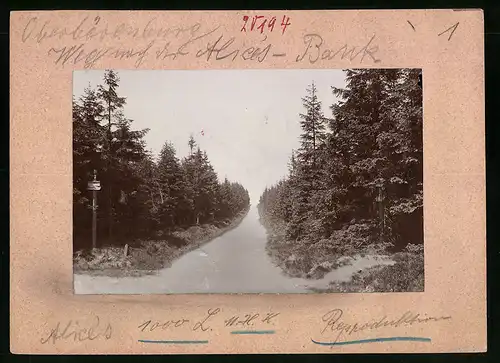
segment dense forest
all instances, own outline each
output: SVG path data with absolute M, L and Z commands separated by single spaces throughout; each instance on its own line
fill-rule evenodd
M 220 181 L 205 152 L 200 149 L 192 135 L 186 139 L 190 149 L 190 154 L 180 160 L 173 145 L 166 141 L 159 155 L 154 155 L 146 150 L 144 138 L 149 130 L 133 130 L 133 121 L 125 117 L 124 108 L 127 99 L 118 94 L 120 80 L 116 71 L 106 70 L 101 85 L 95 88 L 87 87 L 81 97 L 73 101 L 73 222 L 74 250 L 89 250 L 92 246 L 92 192 L 87 190 L 87 183 L 94 179 L 94 171 L 103 188 L 97 192 L 97 236 L 98 246 L 123 246 L 137 239 L 150 238 L 201 225 L 227 225 L 229 221 L 249 208 L 249 193 L 241 184 L 227 180 Z
M 325 115 L 314 82 L 303 99 L 304 112 L 299 115 L 302 132 L 300 136 L 300 148 L 291 152 L 288 175 L 276 184 L 264 190 L 258 206 L 262 221 L 270 235 L 268 247 L 279 265 L 297 275 L 309 271 L 320 264 L 331 266 L 336 257 L 356 253 L 370 248 L 393 253 L 403 251 L 419 251 L 423 268 L 423 177 L 422 102 L 421 71 L 417 69 L 345 69 L 346 88 L 331 88 L 338 101 L 330 106 L 331 116 Z

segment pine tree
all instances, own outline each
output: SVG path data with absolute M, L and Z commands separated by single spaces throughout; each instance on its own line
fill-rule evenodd
M 113 131 L 116 124 L 114 119 L 117 112 L 121 112 L 126 102 L 126 98 L 117 96 L 117 89 L 119 86 L 119 78 L 116 72 L 112 70 L 106 70 L 103 77 L 104 85 L 98 85 L 99 96 L 103 102 L 107 126 L 107 135 L 105 149 L 105 156 L 106 164 L 104 181 L 106 185 L 108 221 L 107 220 L 108 230 L 108 239 L 113 240 L 114 208 L 114 197 L 116 193 L 113 187 L 113 184 L 117 178 L 117 175 L 114 175 L 113 171 L 116 167 L 113 163 L 114 159 L 112 143 L 113 143 Z
M 335 94 L 343 99 L 342 103 L 332 108 L 335 120 L 332 127 L 338 135 L 335 141 L 350 175 L 343 179 L 352 183 L 346 192 L 347 196 L 344 200 L 344 205 L 348 203 L 351 217 L 372 219 L 377 225 L 379 242 L 399 240 L 404 243 L 393 228 L 399 224 L 396 212 L 401 204 L 401 198 L 407 196 L 409 188 L 416 192 L 416 209 L 421 201 L 421 178 L 417 177 L 412 183 L 407 180 L 408 173 L 417 175 L 421 175 L 422 166 L 421 161 L 421 92 L 418 88 L 418 72 L 401 69 L 367 70 L 346 70 L 347 90 L 334 89 Z M 414 147 L 409 154 L 412 139 Z M 420 224 L 417 216 L 416 225 Z
M 144 207 L 143 212 L 136 215 L 140 228 L 139 233 L 144 235 L 158 229 L 161 222 L 160 219 L 159 210 L 161 203 L 161 191 L 158 176 L 157 167 L 151 152 L 146 152 L 144 158 L 137 164 L 136 169 L 137 174 L 142 176 L 142 183 L 137 188 L 137 199 L 140 200 Z
M 193 135 L 191 133 L 188 143 L 188 145 L 190 149 L 190 155 L 193 155 L 193 151 L 195 147 L 196 145 L 197 147 L 197 144 L 195 140 L 194 139 Z
M 102 137 L 103 129 L 100 125 L 103 109 L 98 100 L 95 91 L 88 87 L 84 91 L 83 95 L 78 102 L 73 99 L 73 145 L 74 181 L 73 185 L 80 191 L 86 190 L 87 182 L 93 173 L 93 169 L 100 169 L 100 153 L 103 141 Z
M 130 181 L 132 189 L 128 190 L 126 196 L 126 204 L 118 203 L 118 210 L 123 212 L 117 222 L 119 224 L 121 233 L 124 243 L 128 243 L 135 237 L 151 236 L 152 232 L 156 231 L 160 223 L 158 213 L 157 186 L 155 178 L 156 168 L 152 155 L 147 151 L 141 160 L 130 165 L 133 171 L 134 178 Z
M 181 216 L 184 208 L 185 188 L 184 178 L 180 164 L 174 146 L 170 142 L 166 142 L 163 147 L 160 153 L 157 170 L 158 180 L 159 186 L 158 190 L 160 195 L 160 212 L 163 228 L 171 228 L 181 223 Z
M 302 100 L 305 109 L 305 113 L 299 115 L 302 132 L 300 136 L 301 146 L 298 151 L 294 177 L 292 178 L 294 202 L 290 217 L 292 222 L 289 225 L 288 234 L 289 238 L 294 239 L 304 236 L 311 227 L 308 223 L 311 218 L 310 213 L 314 210 L 313 206 L 315 193 L 318 192 L 321 166 L 321 155 L 326 136 L 325 118 L 321 109 L 322 105 L 317 95 L 317 89 L 314 82 L 307 88 L 307 94 Z M 286 207 L 291 206 L 287 200 Z
M 73 212 L 75 216 L 73 223 L 74 235 L 82 239 L 75 242 L 77 246 L 90 247 L 90 238 L 81 238 L 81 236 L 90 236 L 91 216 L 91 201 L 87 187 L 87 182 L 91 179 L 94 170 L 101 170 L 101 153 L 103 141 L 102 136 L 104 131 L 99 122 L 102 118 L 103 109 L 99 102 L 95 91 L 88 86 L 79 100 L 73 100 L 73 192 Z
M 231 184 L 226 176 L 224 180 L 220 187 L 220 197 L 218 211 L 218 219 L 230 219 L 233 213 L 232 200 L 232 191 Z
M 200 222 L 210 219 L 215 212 L 215 208 L 217 201 L 218 185 L 217 176 L 209 162 L 205 153 L 198 147 L 195 153 L 191 155 L 188 161 L 188 174 L 191 176 L 192 184 L 194 207 L 194 213 L 196 224 L 200 224 Z
M 204 151 L 201 156 L 201 166 L 200 185 L 202 189 L 202 194 L 203 196 L 201 206 L 202 212 L 206 221 L 212 222 L 218 212 L 218 207 L 220 199 L 220 186 L 218 181 L 218 177 L 213 167 L 209 161 L 206 152 Z
M 289 174 L 287 178 L 266 189 L 260 198 L 259 212 L 270 220 L 287 222 L 287 239 L 296 240 L 298 244 L 323 242 L 330 241 L 330 250 L 352 247 L 360 248 L 373 243 L 395 243 L 399 249 L 409 243 L 422 243 L 422 95 L 419 83 L 420 70 L 406 69 L 346 69 L 346 88 L 331 88 L 338 100 L 331 108 L 333 117 L 327 120 L 321 113 L 321 104 L 312 85 L 303 101 L 306 111 L 301 117 L 301 146 L 297 154 L 293 153 L 289 165 Z
M 134 235 L 134 229 L 138 227 L 136 215 L 141 215 L 145 210 L 141 200 L 137 198 L 138 187 L 147 183 L 145 176 L 138 171 L 138 167 L 146 157 L 145 145 L 143 138 L 149 130 L 131 130 L 131 120 L 122 118 L 117 121 L 117 129 L 113 133 L 112 155 L 114 155 L 114 159 L 112 163 L 115 167 L 113 174 L 117 176 L 113 183 L 113 190 L 117 191 L 113 197 L 114 209 L 116 216 L 115 225 L 117 225 L 116 235 L 121 238 Z
M 320 167 L 318 158 L 319 152 L 325 139 L 325 118 L 321 109 L 321 102 L 318 98 L 317 93 L 317 89 L 313 81 L 307 90 L 307 95 L 302 99 L 304 107 L 306 111 L 304 114 L 300 114 L 300 125 L 302 129 L 302 133 L 300 137 L 301 141 L 301 146 L 298 152 L 297 157 L 304 173 L 303 177 L 306 178 L 310 188 L 314 189 L 314 181 L 317 176 L 317 172 Z
M 118 95 L 119 77 L 115 71 L 106 71 L 102 84 L 95 90 L 88 87 L 81 98 L 73 101 L 74 183 L 73 201 L 75 246 L 86 248 L 90 247 L 91 214 L 87 183 L 96 169 L 103 188 L 99 193 L 98 224 L 98 241 L 107 236 L 108 243 L 131 243 L 138 238 L 149 238 L 161 230 L 168 233 L 177 228 L 185 228 L 202 223 L 217 224 L 217 220 L 232 219 L 249 206 L 249 194 L 240 183 L 233 183 L 228 180 L 221 184 L 207 154 L 198 147 L 192 135 L 189 140 L 190 154 L 180 162 L 172 143 L 166 142 L 156 162 L 151 152 L 146 152 L 144 138 L 149 130 L 133 130 L 133 121 L 127 118 L 124 112 L 125 98 Z
M 217 174 L 210 162 L 206 152 L 197 147 L 196 151 L 184 158 L 181 164 L 187 185 L 185 194 L 190 204 L 190 213 L 192 223 L 197 225 L 201 223 L 212 223 L 216 220 L 221 220 L 233 218 L 240 212 L 249 206 L 250 202 L 248 191 L 239 183 L 231 183 L 226 177 L 223 183 L 219 182 Z M 189 145 L 196 146 L 194 138 L 190 137 Z

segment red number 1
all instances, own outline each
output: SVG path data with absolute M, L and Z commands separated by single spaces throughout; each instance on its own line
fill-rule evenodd
M 262 18 L 265 16 L 254 16 L 251 26 L 251 31 L 253 31 L 256 24 L 257 20 Z
M 262 34 L 264 30 L 265 25 L 267 21 L 267 19 L 264 19 L 262 23 L 256 28 L 259 29 L 260 29 L 260 33 Z

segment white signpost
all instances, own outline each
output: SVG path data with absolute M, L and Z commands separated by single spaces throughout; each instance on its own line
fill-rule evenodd
M 100 191 L 101 189 L 100 181 L 97 180 L 97 173 L 95 169 L 93 174 L 94 178 L 93 180 L 88 182 L 87 190 L 92 191 L 92 197 L 93 195 L 92 202 L 92 248 L 94 249 L 96 248 L 97 230 L 97 191 Z
M 89 181 L 88 183 L 88 187 L 87 189 L 91 191 L 100 191 L 101 189 L 100 181 Z

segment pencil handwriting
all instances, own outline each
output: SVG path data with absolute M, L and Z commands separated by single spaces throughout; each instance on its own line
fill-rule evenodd
M 221 311 L 219 307 L 214 309 L 209 309 L 206 316 L 195 324 L 192 329 L 194 331 L 200 330 L 205 332 L 206 331 L 211 330 L 211 328 L 209 324 L 209 320 L 214 316 L 218 314 Z
M 66 341 L 71 340 L 75 342 L 92 341 L 100 338 L 101 339 L 107 340 L 111 339 L 112 333 L 112 327 L 110 323 L 106 324 L 101 324 L 99 317 L 97 315 L 93 320 L 91 324 L 87 324 L 76 320 L 70 320 L 65 323 L 58 322 L 55 327 L 51 328 L 50 333 L 46 336 L 41 338 L 40 341 L 43 344 L 50 343 L 55 344 L 58 340 Z
M 318 34 L 306 34 L 303 38 L 305 49 L 296 58 L 296 63 L 305 60 L 312 64 L 316 63 L 319 60 L 323 60 L 346 59 L 352 61 L 359 59 L 361 64 L 365 58 L 370 59 L 375 63 L 379 63 L 381 61 L 375 56 L 379 49 L 377 45 L 374 44 L 375 35 L 374 34 L 364 46 L 351 45 L 347 43 L 340 47 L 329 48 L 326 44 L 322 36 Z
M 321 333 L 322 335 L 331 333 L 335 333 L 335 343 L 343 337 L 349 336 L 355 333 L 368 330 L 374 330 L 386 327 L 396 328 L 402 326 L 410 326 L 414 324 L 422 324 L 444 320 L 449 320 L 452 316 L 445 316 L 435 317 L 409 311 L 408 311 L 396 318 L 392 318 L 392 319 L 385 315 L 379 318 L 376 318 L 369 321 L 361 322 L 354 322 L 347 321 L 344 317 L 344 313 L 342 309 L 332 309 L 322 316 L 322 326 Z
M 137 26 L 125 22 L 114 24 L 102 16 L 86 16 L 82 19 L 69 25 L 58 24 L 53 20 L 35 16 L 29 18 L 21 33 L 21 42 L 40 44 L 51 41 L 46 50 L 48 56 L 59 66 L 72 66 L 83 64 L 85 69 L 101 66 L 103 62 L 111 60 L 131 61 L 136 68 L 141 67 L 148 60 L 165 62 L 174 61 L 184 57 L 191 57 L 211 62 L 230 62 L 241 61 L 262 63 L 271 58 L 281 57 L 285 59 L 288 53 L 278 44 L 268 39 L 263 25 L 265 20 L 271 32 L 276 20 L 259 15 L 250 20 L 250 16 L 244 15 L 243 34 L 254 31 L 262 37 L 258 39 L 241 36 L 241 32 L 225 34 L 221 25 L 213 24 L 207 27 L 200 23 L 167 25 L 157 18 L 151 18 L 145 25 Z M 312 64 L 336 60 L 343 60 L 378 63 L 382 61 L 378 57 L 379 48 L 375 34 L 363 44 L 341 43 L 329 45 L 324 36 L 317 33 L 307 33 L 302 36 L 303 49 L 298 53 L 292 54 L 292 61 Z M 284 16 L 281 22 L 283 32 L 290 24 L 289 18 Z M 446 31 L 457 29 L 452 27 Z
M 142 332 L 147 331 L 151 331 L 151 332 L 157 329 L 164 330 L 168 329 L 169 328 L 178 328 L 183 326 L 188 323 L 189 323 L 190 320 L 181 318 L 183 319 L 170 320 L 162 321 L 155 321 L 149 320 L 145 321 L 138 326 L 138 327 Z
M 204 57 L 207 61 L 212 60 L 221 60 L 228 59 L 233 61 L 239 58 L 243 60 L 255 60 L 261 63 L 265 60 L 272 46 L 271 42 L 261 47 L 256 45 L 240 47 L 234 45 L 236 39 L 234 36 L 224 41 L 224 36 L 221 35 L 218 39 L 213 42 L 209 42 L 206 47 L 201 49 L 196 53 L 196 57 Z M 266 36 L 263 41 L 267 40 Z
M 151 18 L 144 27 L 136 27 L 124 22 L 113 25 L 110 25 L 99 16 L 92 17 L 88 16 L 85 17 L 74 25 L 66 25 L 62 26 L 54 23 L 49 19 L 44 21 L 38 17 L 34 16 L 27 21 L 22 33 L 22 42 L 34 41 L 39 44 L 49 39 L 66 40 L 71 40 L 81 42 L 96 40 L 102 41 L 107 40 L 123 40 L 127 39 L 138 40 L 160 40 L 172 37 L 178 38 L 187 34 L 192 38 L 199 32 L 202 27 L 200 23 L 195 23 L 186 25 L 166 26 L 156 18 Z

